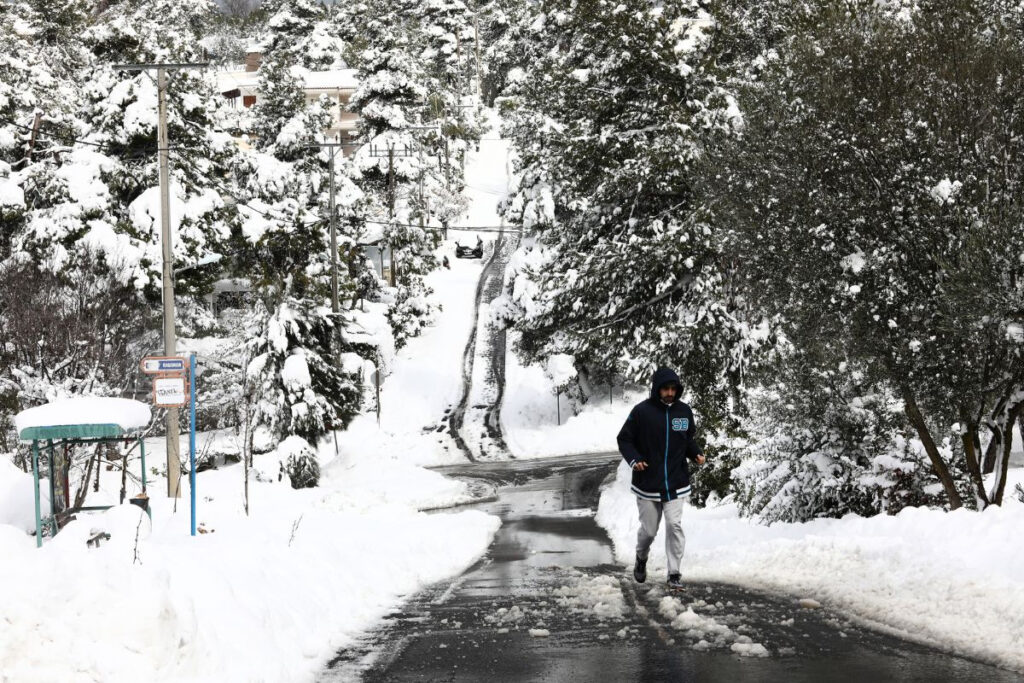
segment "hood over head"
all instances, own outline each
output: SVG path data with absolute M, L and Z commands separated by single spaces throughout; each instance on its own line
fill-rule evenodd
M 659 389 L 668 384 L 675 384 L 677 387 L 677 399 L 681 396 L 682 390 L 681 384 L 678 375 L 672 370 L 665 367 L 661 367 L 656 370 L 652 377 L 652 382 L 651 397 L 655 399 L 659 399 Z

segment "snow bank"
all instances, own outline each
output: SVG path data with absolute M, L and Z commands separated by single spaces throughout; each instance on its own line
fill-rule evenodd
M 640 392 L 626 392 L 625 397 L 617 387 L 610 402 L 607 394 L 595 396 L 574 416 L 565 394 L 556 400 L 555 382 L 564 381 L 569 371 L 563 367 L 561 372 L 539 364 L 523 365 L 513 351 L 515 333 L 509 332 L 509 350 L 506 356 L 506 384 L 502 405 L 501 420 L 504 438 L 509 449 L 516 458 L 534 458 L 590 452 L 616 451 L 616 436 L 634 404 L 647 397 Z
M 116 424 L 126 431 L 144 428 L 149 424 L 151 417 L 150 406 L 131 399 L 100 397 L 76 397 L 56 401 L 25 410 L 15 416 L 15 426 L 19 435 L 25 428 L 87 424 L 95 425 Z
M 340 479 L 327 494 L 322 489 L 292 490 L 287 485 L 252 483 L 252 516 L 241 512 L 241 469 L 234 467 L 200 473 L 199 536 L 189 537 L 188 506 L 155 496 L 152 522 L 134 506 L 119 506 L 101 514 L 81 516 L 38 550 L 21 522 L 15 527 L 5 509 L 0 531 L 0 604 L 4 604 L 4 618 L 0 620 L 0 659 L 5 679 L 21 681 L 80 681 L 141 679 L 159 681 L 310 681 L 336 650 L 399 604 L 401 596 L 465 569 L 486 549 L 499 520 L 476 511 L 428 515 L 405 505 L 378 504 L 368 507 L 358 495 L 350 501 Z M 31 477 L 4 463 L 0 471 L 0 491 L 31 489 Z M 98 548 L 87 548 L 86 540 L 102 529 L 111 537 Z
M 982 513 L 908 508 L 895 516 L 858 517 L 766 526 L 739 517 L 734 504 L 701 510 L 688 507 L 683 517 L 688 542 L 683 567 L 683 580 L 720 581 L 815 598 L 827 607 L 841 610 L 869 623 L 895 630 L 903 637 L 1024 673 L 1024 546 L 1020 542 L 1020 529 L 1024 527 L 1024 506 L 1015 500 Z M 637 527 L 636 499 L 628 490 L 630 470 L 622 463 L 615 483 L 602 494 L 596 521 L 607 529 L 613 540 L 618 561 L 632 565 Z M 653 547 L 648 572 L 655 576 L 665 568 L 662 532 Z M 1007 491 L 1022 477 L 1018 469 Z

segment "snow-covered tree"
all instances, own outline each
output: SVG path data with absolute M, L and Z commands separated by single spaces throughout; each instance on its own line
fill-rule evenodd
M 62 0 L 52 3 L 33 1 L 0 4 L 0 165 L 0 259 L 9 258 L 13 242 L 23 233 L 28 209 L 46 200 L 41 197 L 59 160 L 51 149 L 69 144 L 76 135 L 74 114 L 81 96 L 81 88 L 73 74 L 86 62 L 87 54 L 77 37 L 88 21 L 87 3 L 79 0 Z
M 404 32 L 378 19 L 368 23 L 370 46 L 360 57 L 360 84 L 350 101 L 351 108 L 360 115 L 360 138 L 365 144 L 355 153 L 355 162 L 359 170 L 361 186 L 374 201 L 373 220 L 382 227 L 382 240 L 392 257 L 392 283 L 396 288 L 389 318 L 399 346 L 408 338 L 417 334 L 435 309 L 427 301 L 428 291 L 423 282 L 423 276 L 438 265 L 433 253 L 439 242 L 438 232 L 417 227 L 418 219 L 426 217 L 416 211 L 421 181 L 426 182 L 429 163 L 415 129 L 422 125 L 427 95 L 427 77 L 414 55 L 408 37 Z
M 193 18 L 211 10 L 212 5 L 200 0 L 188 3 L 124 3 L 109 7 L 83 35 L 93 63 L 86 67 L 81 109 L 77 112 L 82 139 L 60 155 L 57 168 L 47 179 L 19 246 L 44 267 L 68 273 L 97 256 L 123 283 L 131 283 L 151 301 L 158 301 L 161 277 L 157 137 L 157 90 L 153 74 L 115 70 L 116 63 L 198 60 L 192 29 Z M 168 91 L 169 136 L 174 146 L 171 155 L 171 213 L 176 264 L 184 270 L 177 282 L 181 295 L 202 294 L 213 276 L 211 270 L 194 266 L 211 260 L 229 233 L 230 215 L 221 197 L 236 148 L 229 138 L 212 130 L 212 114 L 220 100 L 200 74 L 183 71 L 171 75 Z
M 534 4 L 520 0 L 491 0 L 485 3 L 478 3 L 477 20 L 480 57 L 480 90 L 483 101 L 492 106 L 505 89 L 510 72 L 520 73 L 529 67 L 530 57 L 541 42 L 531 40 L 533 33 L 531 26 L 536 18 Z
M 713 131 L 734 132 L 741 120 L 732 98 L 713 73 L 715 21 L 698 3 L 655 4 L 642 0 L 618 3 L 583 0 L 568 5 L 542 2 L 530 28 L 540 44 L 528 69 L 510 75 L 507 132 L 515 142 L 521 179 L 505 213 L 529 234 L 513 261 L 506 311 L 521 336 L 520 351 L 531 361 L 566 352 L 595 374 L 645 379 L 653 368 L 666 363 L 677 367 L 707 425 L 724 416 L 727 371 L 736 376 L 764 332 L 747 321 L 742 301 L 732 294 L 729 264 L 721 259 L 719 237 L 704 217 L 692 187 L 694 167 Z
M 1024 266 L 1022 183 L 1024 179 L 1024 58 L 1019 8 L 967 1 L 899 6 L 874 3 L 824 3 L 760 61 L 760 78 L 742 92 L 745 127 L 742 139 L 719 150 L 705 185 L 715 204 L 716 220 L 729 229 L 730 257 L 743 265 L 737 282 L 750 302 L 777 319 L 787 339 L 807 357 L 833 357 L 811 352 L 825 344 L 837 346 L 849 361 L 900 399 L 905 416 L 925 450 L 952 508 L 962 504 L 957 478 L 940 450 L 947 437 L 960 444 L 959 470 L 968 473 L 979 506 L 1002 500 L 1009 429 L 1024 400 L 1024 344 L 1021 336 Z M 978 457 L 986 443 L 1000 455 L 994 486 L 986 491 Z M 808 372 L 828 371 L 811 363 Z
M 322 437 L 332 430 L 346 428 L 359 406 L 361 389 L 356 375 L 340 367 L 323 350 L 337 348 L 337 319 L 326 306 L 315 306 L 297 299 L 288 299 L 263 316 L 260 326 L 261 332 L 249 345 L 251 359 L 247 371 L 256 407 L 255 421 L 273 434 L 281 466 L 295 488 L 315 486 L 319 478 L 319 467 L 316 457 L 316 448 Z
M 468 84 L 474 73 L 475 57 L 475 44 L 472 13 L 462 0 L 427 0 L 418 7 L 421 34 L 426 47 L 420 57 L 427 63 L 432 74 L 441 84 L 443 88 L 461 95 L 469 91 Z
M 274 55 L 276 59 L 289 62 L 307 69 L 318 71 L 345 67 L 348 42 L 343 38 L 347 23 L 335 20 L 334 15 L 340 12 L 347 16 L 347 12 L 334 4 L 328 4 L 315 0 L 271 0 L 262 8 L 269 16 L 267 23 L 269 37 L 264 46 L 267 54 Z
M 0 40 L 12 41 L 0 60 L 5 71 L 1 91 L 9 84 L 15 97 L 0 96 L 6 120 L 0 123 L 0 154 L 11 159 L 9 179 L 0 180 L 2 204 L 18 204 L 14 221 L 3 208 L 2 271 L 8 284 L 0 318 L 5 338 L 4 381 L 13 382 L 22 406 L 69 393 L 119 393 L 126 390 L 139 355 L 160 345 L 152 313 L 159 305 L 161 264 L 156 136 L 157 93 L 151 75 L 114 70 L 116 63 L 198 60 L 195 19 L 213 6 L 203 2 L 108 3 L 94 16 L 92 4 L 61 0 L 55 3 L 3 4 Z M 235 147 L 228 138 L 211 130 L 211 115 L 220 98 L 198 75 L 178 72 L 172 76 L 167 108 L 173 142 L 171 195 L 179 303 L 186 331 L 196 329 L 197 296 L 205 293 L 214 271 L 199 264 L 213 261 L 230 229 L 231 217 L 221 198 Z M 36 325 L 22 319 L 26 310 L 35 310 Z M 30 131 L 37 111 L 43 116 L 35 134 Z M 35 287 L 14 287 L 25 280 L 37 282 Z M 31 159 L 25 154 L 34 135 Z

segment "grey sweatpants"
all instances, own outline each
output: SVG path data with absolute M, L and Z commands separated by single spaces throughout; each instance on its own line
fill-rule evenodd
M 647 500 L 637 497 L 640 525 L 638 533 L 636 555 L 642 559 L 646 559 L 657 533 L 662 515 L 664 515 L 666 522 L 666 548 L 667 570 L 670 575 L 680 573 L 680 565 L 685 549 L 685 536 L 682 525 L 683 499 L 679 498 L 666 502 Z

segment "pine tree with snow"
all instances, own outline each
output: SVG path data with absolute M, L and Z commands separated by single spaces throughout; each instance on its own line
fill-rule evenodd
M 45 267 L 73 273 L 79 260 L 89 263 L 95 253 L 122 282 L 131 283 L 153 303 L 159 300 L 161 273 L 157 138 L 157 92 L 152 74 L 114 70 L 115 63 L 152 62 L 173 56 L 174 61 L 198 60 L 190 22 L 213 6 L 198 0 L 188 3 L 123 3 L 109 7 L 82 35 L 92 58 L 83 75 L 84 87 L 78 117 L 83 139 L 60 156 L 60 165 L 47 184 L 47 197 L 39 202 L 19 245 Z M 216 269 L 200 267 L 219 251 L 230 230 L 231 217 L 220 192 L 229 189 L 226 178 L 237 148 L 227 136 L 212 131 L 213 113 L 221 100 L 200 74 L 184 71 L 172 74 L 168 91 L 169 136 L 175 147 L 171 155 L 171 214 L 175 235 L 175 261 L 183 271 L 178 280 L 178 292 L 185 297 L 205 294 Z
M 476 45 L 474 35 L 472 13 L 462 0 L 427 0 L 418 7 L 420 27 L 425 47 L 421 57 L 428 64 L 431 73 L 439 82 L 442 89 L 461 95 L 469 91 L 468 84 L 473 77 Z
M 73 74 L 87 61 L 87 54 L 77 37 L 89 18 L 86 2 L 79 0 L 65 0 L 49 3 L 34 1 L 0 4 L 0 165 L 0 261 L 9 257 L 15 240 L 23 233 L 30 208 L 47 202 L 45 195 L 52 181 L 50 177 L 60 162 L 52 148 L 62 147 L 73 141 L 77 131 L 75 111 L 81 97 L 81 88 Z
M 336 14 L 343 13 L 347 16 L 343 9 L 315 0 L 270 0 L 263 9 L 269 16 L 267 23 L 269 37 L 264 46 L 265 51 L 279 60 L 287 60 L 296 65 L 314 71 L 321 71 L 346 67 L 346 56 L 349 46 L 344 37 L 346 24 L 334 18 Z
M 10 114 L 23 132 L 37 109 L 43 114 L 31 157 L 20 160 L 16 179 L 26 200 L 18 222 L 4 236 L 4 279 L 11 284 L 0 313 L 11 336 L 5 343 L 17 358 L 8 366 L 25 402 L 33 402 L 69 393 L 123 393 L 138 357 L 160 344 L 150 314 L 160 306 L 161 261 L 156 136 L 157 92 L 150 75 L 114 70 L 115 63 L 198 60 L 193 20 L 213 7 L 205 2 L 109 3 L 94 17 L 91 5 L 63 0 L 57 3 L 23 3 L 15 38 L 22 43 L 17 54 L 38 56 L 39 63 L 25 62 L 27 81 L 11 80 L 21 94 Z M 221 98 L 199 75 L 183 73 L 172 76 L 168 104 L 172 142 L 171 214 L 175 236 L 179 317 L 186 335 L 209 320 L 197 302 L 216 275 L 213 264 L 233 220 L 221 197 L 236 146 L 225 136 L 212 131 L 212 115 Z M 46 312 L 44 329 L 8 325 L 26 305 Z M 23 157 L 30 135 L 19 134 L 9 151 Z M 39 286 L 21 291 L 12 284 L 33 278 Z
M 483 101 L 492 107 L 505 90 L 510 73 L 522 73 L 530 66 L 530 57 L 541 42 L 532 40 L 531 24 L 536 20 L 537 9 L 533 4 L 519 0 L 491 0 L 487 2 L 479 4 L 477 12 L 478 40 L 477 48 L 480 52 L 480 90 Z
M 729 264 L 721 259 L 719 237 L 704 217 L 692 187 L 696 163 L 713 131 L 735 134 L 740 120 L 731 95 L 715 75 L 715 19 L 695 2 L 654 7 L 646 1 L 615 3 L 586 0 L 568 6 L 542 2 L 531 25 L 538 44 L 528 70 L 510 76 L 507 134 L 514 139 L 521 178 L 505 214 L 528 233 L 513 263 L 506 309 L 520 337 L 519 350 L 532 362 L 563 352 L 574 356 L 579 367 L 599 377 L 621 375 L 643 381 L 659 364 L 677 367 L 707 427 L 727 416 L 726 402 L 749 356 L 762 342 L 761 328 L 753 324 L 729 286 Z
M 374 202 L 373 220 L 382 227 L 382 240 L 392 257 L 392 283 L 396 288 L 388 316 L 398 344 L 419 333 L 435 308 L 426 301 L 429 293 L 422 278 L 439 264 L 432 251 L 439 245 L 439 232 L 419 228 L 419 219 L 427 219 L 419 201 L 421 180 L 427 184 L 430 161 L 425 155 L 421 138 L 412 129 L 422 126 L 428 90 L 428 78 L 413 55 L 408 36 L 393 26 L 375 19 L 368 24 L 369 48 L 362 54 L 359 68 L 360 84 L 350 101 L 351 108 L 360 115 L 360 138 L 365 144 L 354 154 L 361 186 Z
M 282 302 L 271 312 L 265 312 L 260 323 L 261 333 L 249 343 L 250 360 L 247 371 L 255 405 L 255 422 L 272 432 L 283 470 L 294 488 L 314 487 L 320 479 L 316 448 L 323 436 L 336 429 L 344 429 L 356 413 L 360 402 L 361 388 L 355 374 L 340 368 L 323 350 L 336 347 L 338 321 L 327 307 L 289 298 Z

